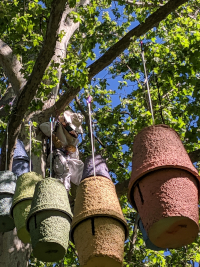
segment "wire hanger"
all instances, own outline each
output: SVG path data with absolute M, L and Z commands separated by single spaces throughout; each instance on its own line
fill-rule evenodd
M 8 156 L 8 125 L 7 123 L 6 136 L 6 156 L 5 169 L 7 172 L 7 168 Z
M 91 111 L 91 106 L 92 98 L 90 95 L 87 100 L 88 108 L 89 108 L 89 112 L 90 128 L 91 140 L 92 152 L 93 164 L 94 176 L 96 176 L 95 163 L 94 155 L 95 153 L 95 149 L 93 141 L 93 133 L 92 126 Z
M 151 114 L 152 116 L 152 124 L 155 125 L 155 121 L 154 116 L 152 103 L 150 91 L 148 80 L 148 78 L 146 68 L 145 60 L 144 55 L 143 43 L 142 41 L 140 42 L 141 48 L 141 52 L 144 69 L 146 82 L 146 83 L 148 95 L 149 102 Z

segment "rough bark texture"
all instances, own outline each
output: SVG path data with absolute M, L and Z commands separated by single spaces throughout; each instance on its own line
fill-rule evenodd
M 20 88 L 24 85 L 26 81 L 23 77 L 23 76 L 20 72 L 20 70 L 22 67 L 21 63 L 18 61 L 16 56 L 12 53 L 12 49 L 5 43 L 1 40 L 0 41 L 0 64 L 3 68 L 9 80 L 13 87 L 13 89 L 16 95 L 18 95 L 19 91 Z
M 28 265 L 28 261 L 30 256 L 31 248 L 29 244 L 23 244 L 18 238 L 16 234 L 16 228 L 12 231 L 4 233 L 0 233 L 0 267 L 27 267 Z

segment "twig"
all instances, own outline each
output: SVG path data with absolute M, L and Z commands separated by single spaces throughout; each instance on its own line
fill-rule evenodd
M 130 263 L 134 249 L 134 247 L 137 237 L 137 233 L 138 225 L 139 215 L 140 214 L 136 213 L 135 218 L 134 228 L 133 233 L 131 237 L 132 240 L 130 242 L 130 248 L 128 254 L 128 260 Z

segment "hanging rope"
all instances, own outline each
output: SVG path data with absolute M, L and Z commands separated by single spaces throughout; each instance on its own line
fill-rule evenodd
M 96 176 L 95 165 L 95 161 L 94 157 L 95 149 L 93 141 L 93 133 L 92 126 L 91 111 L 91 106 L 92 98 L 90 95 L 87 100 L 87 102 L 89 110 L 89 114 L 90 126 L 91 142 L 92 150 L 93 164 L 94 176 Z
M 31 173 L 31 157 L 32 143 L 32 122 L 30 119 L 29 124 L 29 131 L 30 139 L 29 143 L 30 141 L 29 146 L 29 159 L 30 157 L 29 165 L 29 169 Z
M 145 61 L 144 54 L 143 44 L 141 40 L 140 45 L 141 43 L 141 52 L 142 58 L 144 69 L 146 82 L 148 95 L 149 102 L 151 114 L 152 116 L 152 124 L 155 125 L 155 123 L 153 109 L 151 97 L 149 85 L 148 81 L 148 77 L 147 74 Z
M 53 145 L 52 144 L 52 140 L 53 126 L 53 118 L 51 114 L 50 121 L 50 129 L 51 133 L 50 136 L 50 177 L 52 177 L 52 155 L 53 151 L 52 153 L 53 148 L 52 150 Z
M 5 169 L 7 172 L 7 168 L 8 154 L 8 125 L 7 123 L 6 136 L 6 156 Z

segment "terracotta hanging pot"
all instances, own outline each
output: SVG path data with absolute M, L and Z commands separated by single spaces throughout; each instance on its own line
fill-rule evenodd
M 82 180 L 77 190 L 74 212 L 74 217 L 72 223 L 72 237 L 78 252 L 80 265 L 86 267 L 90 267 L 94 266 L 98 267 L 102 266 L 107 267 L 118 267 L 122 266 L 123 259 L 124 245 L 125 238 L 128 234 L 127 224 L 125 220 L 118 200 L 113 182 L 105 176 L 95 176 L 86 179 L 84 173 L 83 174 L 84 181 Z
M 17 177 L 11 172 L 9 171 L 0 171 L 0 232 L 4 232 L 11 231 L 15 226 L 13 218 L 10 215 L 10 211 L 12 203 L 13 196 L 15 191 Z
M 199 178 L 198 173 L 191 161 L 177 133 L 172 129 L 165 125 L 156 125 L 144 129 L 135 137 L 133 148 L 133 158 L 131 179 L 129 185 L 129 198 L 131 203 L 139 212 L 145 229 L 151 242 L 157 246 L 163 248 L 177 248 L 188 244 L 194 241 L 198 233 L 198 196 Z
M 20 239 L 21 239 L 23 243 L 30 243 L 30 235 L 28 231 L 26 229 L 26 220 L 30 211 L 31 205 L 32 200 L 35 189 L 36 184 L 40 181 L 42 180 L 42 176 L 34 172 L 27 172 L 29 173 L 25 173 L 18 177 L 16 187 L 15 193 L 13 198 L 13 202 L 11 210 L 11 215 L 13 216 L 17 230 L 17 234 L 19 238 Z
M 59 180 L 52 178 L 45 178 L 36 185 L 35 191 L 32 203 L 31 208 L 27 221 L 27 228 L 30 233 L 33 250 L 33 255 L 39 260 L 46 262 L 54 262 L 62 259 L 67 251 L 69 238 L 70 224 L 72 217 L 67 192 L 63 184 Z

